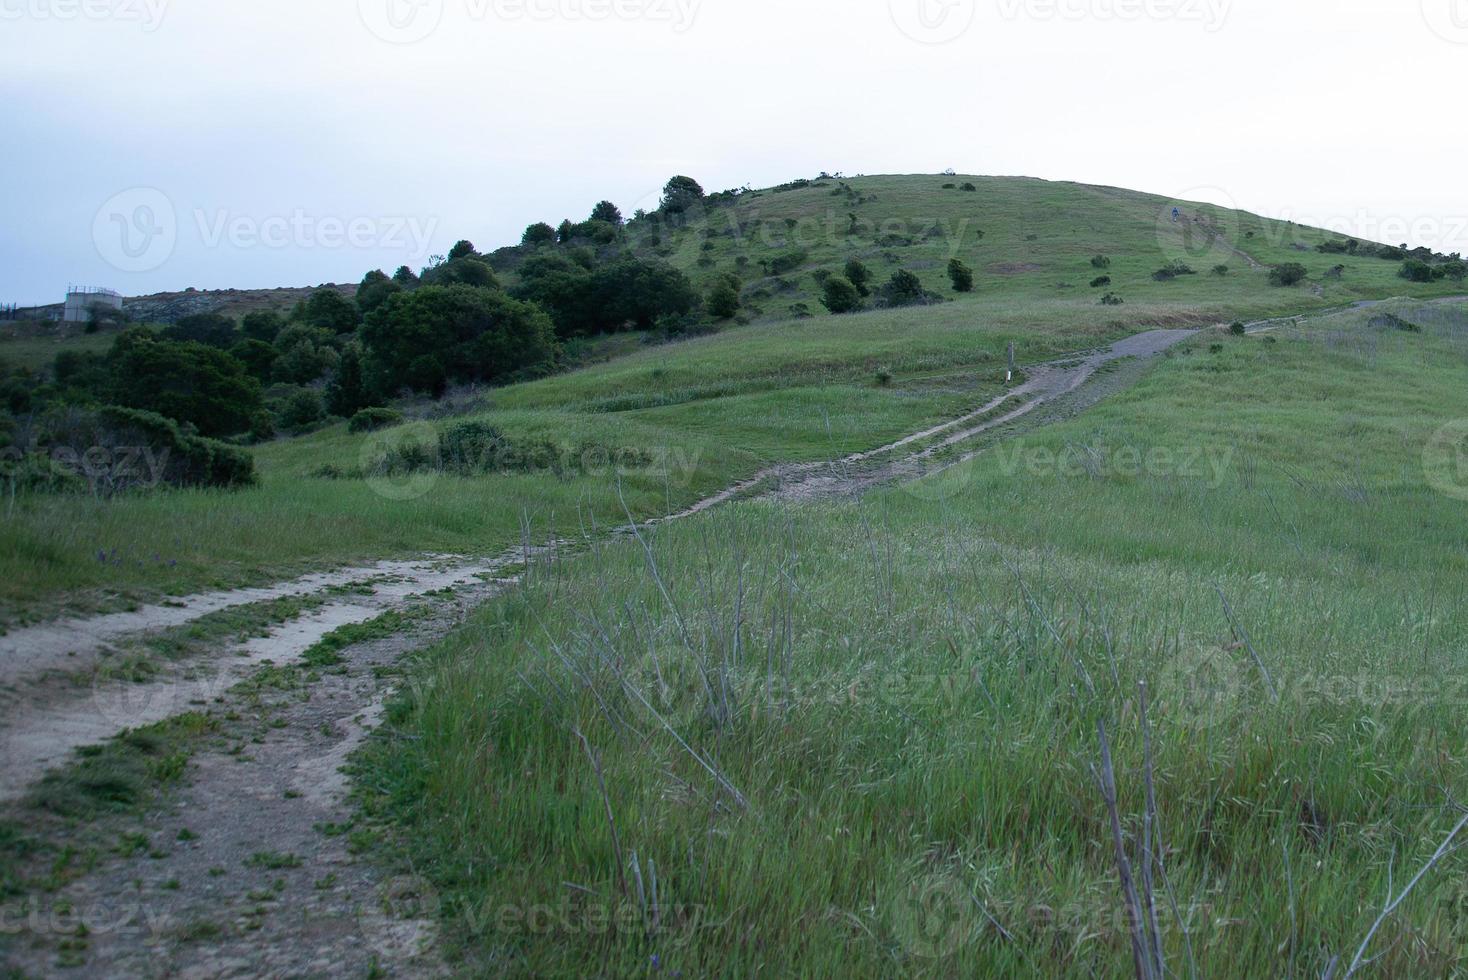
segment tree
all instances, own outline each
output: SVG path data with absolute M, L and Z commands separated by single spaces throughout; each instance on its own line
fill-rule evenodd
M 350 333 L 356 329 L 360 319 L 357 307 L 337 290 L 333 288 L 322 288 L 317 290 L 293 312 L 292 319 L 308 326 L 338 334 Z
M 354 342 L 348 344 L 341 352 L 337 368 L 326 390 L 327 408 L 334 415 L 351 418 L 364 409 L 374 407 L 378 402 L 368 391 L 365 381 L 362 362 L 363 354 L 361 346 Z
M 947 272 L 956 292 L 967 293 L 972 291 L 974 286 L 974 271 L 958 259 L 954 258 L 949 262 Z
M 420 282 L 419 276 L 407 265 L 402 265 L 396 271 L 393 276 L 393 281 L 407 289 L 415 288 Z
M 273 343 L 285 324 L 284 319 L 275 310 L 265 310 L 246 313 L 241 322 L 241 333 L 246 339 L 263 341 L 268 344 Z
M 451 248 L 448 254 L 449 261 L 478 255 L 474 246 L 469 240 L 460 240 Z
M 1468 276 L 1468 265 L 1462 258 L 1454 257 L 1441 267 L 1443 274 L 1448 278 L 1459 283 L 1463 282 Z
M 833 314 L 845 314 L 859 309 L 861 305 L 861 297 L 855 285 L 844 276 L 834 275 L 826 280 L 823 286 L 822 304 Z
M 375 270 L 366 274 L 358 288 L 355 299 L 358 310 L 364 316 L 379 306 L 392 295 L 403 290 L 405 287 L 379 270 Z
M 660 206 L 663 211 L 673 214 L 685 212 L 704 198 L 705 194 L 704 190 L 698 182 L 690 177 L 680 175 L 670 179 L 665 186 Z
M 497 276 L 487 263 L 476 257 L 467 257 L 447 261 L 425 272 L 421 280 L 423 284 L 441 286 L 462 285 L 491 290 L 500 290 L 501 286 Z
M 1268 278 L 1271 285 L 1283 287 L 1292 287 L 1305 280 L 1308 275 L 1308 270 L 1302 265 L 1298 263 L 1287 263 L 1273 267 Z
M 542 310 L 499 291 L 459 286 L 429 286 L 395 295 L 366 319 L 361 332 L 368 388 L 385 395 L 405 386 L 421 391 L 436 392 L 446 380 L 471 381 L 499 381 L 523 370 L 550 365 L 557 354 L 553 324 Z
M 522 238 L 522 246 L 537 247 L 544 245 L 556 243 L 556 230 L 548 224 L 543 222 L 537 222 L 527 227 Z
M 217 313 L 204 313 L 184 317 L 163 331 L 161 336 L 168 340 L 184 342 L 195 342 L 222 349 L 228 349 L 238 340 L 235 321 L 230 318 Z
M 1430 283 L 1444 277 L 1446 273 L 1419 259 L 1409 259 L 1403 265 L 1399 273 L 1400 277 L 1416 283 Z
M 248 375 L 243 363 L 221 350 L 195 342 L 177 342 L 158 338 L 145 330 L 131 330 L 119 336 L 108 356 L 109 382 L 102 395 L 117 405 L 151 411 L 178 421 L 191 423 L 205 436 L 227 436 L 247 431 L 253 414 L 262 407 L 260 384 Z
M 845 265 L 845 276 L 855 288 L 861 297 L 867 297 L 870 293 L 869 285 L 871 278 L 870 270 L 858 259 L 852 258 Z
M 706 299 L 706 308 L 710 316 L 724 321 L 736 315 L 740 307 L 740 301 L 739 290 L 725 278 L 720 278 L 711 288 Z
M 310 384 L 320 379 L 338 364 L 338 355 L 328 342 L 330 335 L 323 331 L 315 331 L 301 325 L 294 325 L 283 332 L 276 345 L 278 356 L 272 366 L 272 379 L 277 382 L 295 384 Z
M 925 293 L 920 279 L 913 273 L 907 270 L 897 270 L 882 290 L 882 297 L 890 305 L 896 306 L 913 304 L 923 300 Z
M 278 352 L 274 346 L 261 340 L 248 337 L 230 348 L 229 353 L 243 364 L 250 375 L 263 383 L 270 381 L 273 367 L 278 357 Z
M 609 201 L 603 200 L 595 206 L 590 216 L 591 222 L 603 222 L 615 226 L 621 226 L 623 222 L 623 217 L 617 206 Z

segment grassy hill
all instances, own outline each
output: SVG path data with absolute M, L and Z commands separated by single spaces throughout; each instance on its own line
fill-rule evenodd
M 640 344 L 624 336 L 600 348 L 607 359 L 570 373 L 411 409 L 440 427 L 450 418 L 473 418 L 495 425 L 511 438 L 643 450 L 684 461 L 673 474 L 658 467 L 618 473 L 627 506 L 643 517 L 690 502 L 776 461 L 826 459 L 872 447 L 982 405 L 1001 391 L 1005 350 L 1012 341 L 1024 366 L 1157 326 L 1203 326 L 1321 309 L 1366 297 L 1448 294 L 1453 283 L 1413 284 L 1396 277 L 1400 262 L 1303 252 L 1329 233 L 1126 191 L 1023 179 L 925 176 L 823 180 L 785 190 L 756 191 L 706 206 L 678 223 L 634 219 L 626 233 L 633 249 L 665 256 L 703 281 L 742 269 L 749 323 L 681 342 Z M 263 484 L 238 494 L 172 493 L 106 502 L 69 498 L 23 499 L 0 531 L 6 619 L 44 613 L 54 603 L 120 594 L 133 596 L 269 577 L 300 568 L 420 550 L 496 550 L 520 538 L 522 521 L 537 529 L 578 519 L 579 509 L 605 522 L 624 513 L 616 482 L 605 473 L 439 480 L 432 492 L 410 500 L 386 499 L 365 480 L 329 477 L 360 469 L 391 435 L 351 435 L 340 425 L 254 449 Z M 948 302 L 831 317 L 818 304 L 817 271 L 838 271 L 851 256 L 865 260 L 881 280 L 900 267 L 911 270 Z M 1300 260 L 1315 278 L 1295 288 L 1271 287 L 1264 264 Z M 977 290 L 960 296 L 948 288 L 945 269 L 951 255 L 977 269 Z M 1199 272 L 1158 283 L 1152 273 L 1174 261 L 1185 261 Z M 764 268 L 794 250 L 805 252 L 798 265 L 770 275 Z M 513 282 L 515 252 L 496 255 Z M 1124 306 L 1100 305 L 1107 290 L 1122 296 Z M 126 560 L 103 563 L 95 555 L 115 549 Z M 1088 285 L 1103 272 L 1114 280 L 1105 290 Z M 1335 263 L 1347 266 L 1340 280 L 1323 278 Z M 802 302 L 812 315 L 792 317 L 789 308 Z M 1110 259 L 1103 271 L 1090 263 L 1097 254 Z M 1226 277 L 1210 273 L 1218 263 L 1231 266 Z

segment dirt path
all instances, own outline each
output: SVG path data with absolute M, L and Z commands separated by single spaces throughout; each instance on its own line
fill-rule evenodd
M 435 976 L 444 970 L 432 953 L 433 917 L 421 913 L 426 885 L 415 879 L 383 881 L 371 864 L 353 861 L 348 836 L 333 832 L 353 818 L 340 767 L 371 732 L 394 683 L 393 667 L 403 656 L 447 634 L 470 610 L 513 584 L 515 568 L 536 557 L 517 551 L 492 559 L 388 562 L 295 580 L 275 587 L 205 594 L 132 612 L 34 627 L 11 634 L 0 643 L 0 676 L 12 690 L 0 731 L 1 799 L 16 800 L 43 772 L 67 761 L 75 748 L 188 711 L 208 710 L 222 728 L 196 755 L 186 784 L 141 822 L 147 842 L 128 857 L 114 857 L 77 882 L 21 907 L 0 903 L 0 960 L 27 975 L 47 975 L 69 956 L 116 977 L 368 976 L 374 969 L 393 976 Z M 1027 381 L 969 413 L 876 449 L 825 463 L 778 466 L 652 525 L 693 516 L 731 499 L 762 496 L 796 500 L 845 495 L 952 466 L 968 441 L 1051 412 L 1092 387 L 1098 371 L 1121 362 L 1140 364 L 1196 333 L 1188 330 L 1158 330 L 1032 368 Z M 226 645 L 144 684 L 102 683 L 78 689 L 58 681 L 58 671 L 74 671 L 103 659 L 110 646 L 141 633 L 179 627 L 221 610 L 298 595 L 329 596 L 325 604 L 250 641 Z M 277 690 L 239 687 L 264 665 L 290 666 L 331 631 L 411 606 L 427 608 L 409 631 L 339 650 L 343 665 Z M 74 927 L 57 927 L 62 907 L 92 915 L 79 951 Z

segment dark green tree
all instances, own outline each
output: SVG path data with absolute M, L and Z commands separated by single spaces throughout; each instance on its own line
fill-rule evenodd
M 161 332 L 164 339 L 183 342 L 196 342 L 223 349 L 229 349 L 238 339 L 235 321 L 229 317 L 216 313 L 204 313 L 184 317 Z
M 725 278 L 721 278 L 711 286 L 706 298 L 706 308 L 710 316 L 716 319 L 723 320 L 730 319 L 736 315 L 740 307 L 740 301 L 739 290 Z
M 317 290 L 293 312 L 292 319 L 308 326 L 338 334 L 350 333 L 357 328 L 360 318 L 356 305 L 334 288 L 322 288 Z
M 473 243 L 467 240 L 460 240 L 451 248 L 448 254 L 448 260 L 452 261 L 458 259 L 475 256 L 478 254 L 475 249 Z
M 845 277 L 833 275 L 826 280 L 823 286 L 822 304 L 833 314 L 843 314 L 856 311 L 861 305 L 861 296 L 853 283 Z
M 845 276 L 863 298 L 870 294 L 871 273 L 867 266 L 858 259 L 852 258 L 845 265 Z
M 557 354 L 553 324 L 543 310 L 498 291 L 456 285 L 447 287 L 429 286 L 395 295 L 366 319 L 361 332 L 366 357 L 365 372 L 368 385 L 375 393 L 388 394 L 404 387 L 431 392 L 440 389 L 444 381 L 499 381 L 524 370 L 550 366 Z
M 683 213 L 701 201 L 705 195 L 704 189 L 697 181 L 690 177 L 680 175 L 670 179 L 665 186 L 661 201 L 661 210 L 671 214 Z
M 556 240 L 556 230 L 548 224 L 543 222 L 538 222 L 527 227 L 522 237 L 522 246 L 536 247 L 549 244 L 554 244 Z
M 955 257 L 950 262 L 947 269 L 948 275 L 953 285 L 954 290 L 961 293 L 967 293 L 972 291 L 974 287 L 974 274 L 972 269 Z
M 603 200 L 595 206 L 590 216 L 591 222 L 601 222 L 615 226 L 621 226 L 623 222 L 623 217 L 617 206 L 609 201 Z
M 192 423 L 205 436 L 227 436 L 247 431 L 252 415 L 262 407 L 260 384 L 248 375 L 244 364 L 220 349 L 193 342 L 176 342 L 158 338 L 145 330 L 131 330 L 119 336 L 108 357 L 109 383 L 103 395 L 111 403 L 154 412 L 180 422 Z
M 241 333 L 247 339 L 258 340 L 269 344 L 273 342 L 285 325 L 284 319 L 275 310 L 262 310 L 246 314 L 241 321 Z
M 403 290 L 403 286 L 379 270 L 375 270 L 366 274 L 357 290 L 355 300 L 359 312 L 364 316 L 382 304 L 390 296 Z

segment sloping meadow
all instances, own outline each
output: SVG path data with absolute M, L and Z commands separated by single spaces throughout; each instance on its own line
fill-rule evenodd
M 540 568 L 422 660 L 390 714 L 390 732 L 358 760 L 365 808 L 388 821 L 396 857 L 425 879 L 456 953 L 478 969 L 528 974 L 671 972 L 692 976 L 797 970 L 810 975 L 1134 975 L 1139 961 L 1198 976 L 1317 975 L 1351 965 L 1379 914 L 1448 839 L 1468 798 L 1465 515 L 1468 493 L 1443 446 L 1467 411 L 1468 308 L 1401 304 L 1387 311 L 1417 331 L 1365 310 L 1257 337 L 1206 336 L 1168 356 L 1140 385 L 1074 420 L 992 448 L 969 465 L 850 504 L 745 503 L 629 538 L 590 543 L 575 561 Z M 1448 848 L 1362 951 L 1386 975 L 1445 975 L 1468 958 L 1467 868 Z

